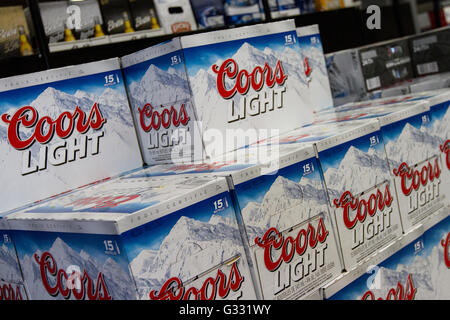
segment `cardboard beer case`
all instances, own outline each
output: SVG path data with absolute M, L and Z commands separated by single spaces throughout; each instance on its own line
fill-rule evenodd
M 399 209 L 393 180 L 389 172 L 389 167 L 384 148 L 384 141 L 377 120 L 368 120 L 353 122 L 354 128 L 344 130 L 339 134 L 317 141 L 315 145 L 326 187 L 329 205 L 335 218 L 345 269 L 349 270 L 375 252 L 387 246 L 401 236 L 402 228 Z
M 122 300 L 135 299 L 255 299 L 255 293 L 226 179 L 203 175 L 152 177 L 142 177 L 137 170 L 133 175 L 126 175 L 11 214 L 7 219 L 15 237 L 17 251 L 31 299 L 118 299 Z
M 334 283 L 324 287 L 325 298 L 335 300 L 363 299 L 368 300 L 382 299 L 391 300 L 441 300 L 448 299 L 450 294 L 447 283 L 450 275 L 448 257 L 448 235 L 450 231 L 450 219 L 447 212 L 435 214 L 424 220 L 422 224 L 403 236 L 397 243 L 388 248 L 389 253 L 383 251 L 366 262 Z
M 193 103 L 188 81 L 185 71 L 184 58 L 179 38 L 139 51 L 121 58 L 124 76 L 130 100 L 131 108 L 145 164 L 168 163 L 179 161 L 188 162 L 202 160 L 203 156 L 202 140 L 197 126 L 195 109 Z
M 259 298 L 267 300 L 282 299 L 305 299 L 311 296 L 317 296 L 321 286 L 340 275 L 342 268 L 341 258 L 333 225 L 328 210 L 326 196 L 313 146 L 309 144 L 297 145 L 279 145 L 279 155 L 274 153 L 264 157 L 258 154 L 267 151 L 255 150 L 263 147 L 251 147 L 235 151 L 232 155 L 227 155 L 207 163 L 179 165 L 160 165 L 147 168 L 140 173 L 151 176 L 165 176 L 169 175 L 188 176 L 193 173 L 226 177 L 232 193 L 234 206 L 238 214 L 240 227 Z M 235 159 L 246 160 L 239 162 Z M 239 153 L 247 155 L 241 157 Z
M 322 43 L 318 24 L 296 28 L 297 37 L 301 55 L 303 60 L 303 69 L 308 85 L 308 90 L 315 93 L 311 95 L 309 102 L 313 107 L 314 110 L 320 110 L 333 105 L 332 91 L 330 85 Z
M 308 123 L 315 109 L 322 107 L 314 105 L 316 92 L 308 87 L 308 80 L 304 68 L 293 20 L 242 27 L 231 30 L 219 31 L 181 37 L 186 68 L 197 116 L 202 132 L 206 155 L 211 157 L 225 153 L 257 141 L 261 131 L 267 132 L 273 130 L 282 133 Z M 239 141 L 234 144 L 234 139 L 223 139 L 228 135 L 236 135 Z
M 354 109 L 350 106 L 347 111 L 344 106 L 331 115 L 331 121 L 346 121 L 356 119 L 376 118 L 379 122 L 389 165 L 389 172 L 394 180 L 404 232 L 409 231 L 426 217 L 440 208 L 445 204 L 445 195 L 442 188 L 442 161 L 440 156 L 437 152 L 440 139 L 428 133 L 431 120 L 428 101 L 408 101 L 395 104 L 361 107 Z M 325 123 L 329 114 L 318 118 Z
M 119 64 L 119 60 L 118 58 L 24 75 L 1 79 L 0 84 L 1 117 L 0 122 L 0 149 L 3 167 L 9 169 L 0 172 L 0 180 L 4 186 L 1 196 L 0 212 L 5 212 L 60 193 L 140 167 L 142 160 Z
M 449 58 L 450 48 L 449 44 L 450 38 L 450 27 L 446 27 L 409 37 L 409 42 L 414 72 L 416 77 L 431 74 L 446 72 L 450 71 L 450 62 Z
M 359 101 L 363 100 L 366 91 L 365 84 L 362 72 L 360 58 L 357 49 L 350 49 L 326 54 L 326 62 L 330 85 L 335 107 L 346 103 Z

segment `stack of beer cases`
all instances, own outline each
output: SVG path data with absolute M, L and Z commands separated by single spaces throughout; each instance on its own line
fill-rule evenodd
M 415 126 L 416 130 L 420 128 L 420 133 L 417 132 L 416 139 L 420 139 L 422 144 L 427 145 L 427 152 L 429 158 L 437 156 L 441 175 L 439 178 L 439 189 L 441 194 L 439 198 L 444 199 L 444 202 L 448 208 L 450 194 L 450 190 L 448 174 L 449 174 L 447 159 L 449 134 L 449 117 L 450 93 L 445 89 L 433 91 L 420 93 L 415 93 L 403 96 L 376 100 L 368 102 L 356 103 L 346 105 L 339 107 L 334 110 L 338 114 L 346 111 L 350 112 L 340 119 L 348 119 L 355 118 L 362 114 L 366 113 L 366 109 L 374 107 L 375 116 L 381 116 L 383 108 L 376 110 L 378 106 L 385 106 L 384 110 L 388 111 L 395 105 L 400 108 L 402 102 L 406 107 L 412 102 L 423 102 L 428 106 L 429 110 L 426 114 L 422 114 L 422 120 L 426 120 L 424 124 L 420 126 L 418 121 Z M 333 114 L 330 110 L 323 110 L 317 118 L 329 118 L 324 113 Z M 423 155 L 423 152 L 412 148 L 410 154 Z M 407 148 L 406 146 L 398 145 L 397 148 Z M 398 156 L 392 154 L 393 159 Z M 351 110 L 356 112 L 351 115 Z M 407 130 L 412 128 L 408 126 Z M 404 136 L 406 139 L 406 130 Z M 394 123 L 389 126 L 394 126 Z
M 270 300 L 279 299 L 320 299 L 320 288 L 341 274 L 342 268 L 340 254 L 337 244 L 337 239 L 329 212 L 323 183 L 314 149 L 311 144 L 293 145 L 282 145 L 279 149 L 274 147 L 272 154 L 265 156 L 266 151 L 256 147 L 242 149 L 214 160 L 208 163 L 181 165 L 160 165 L 149 167 L 142 172 L 150 176 L 163 176 L 174 174 L 185 176 L 194 173 L 222 176 L 227 178 L 231 189 L 243 239 L 246 248 L 258 295 L 262 299 Z M 241 159 L 248 166 L 237 163 L 235 159 Z
M 174 176 L 150 177 L 138 171 L 131 174 L 45 202 L 8 216 L 8 222 L 13 230 L 17 252 L 31 299 L 137 299 L 228 299 L 233 298 L 252 299 L 256 297 L 226 179 L 199 175 L 184 177 Z
M 441 284 L 448 283 L 450 277 L 448 247 L 449 243 L 450 219 L 447 212 L 440 212 L 431 216 L 405 235 L 395 243 L 371 258 L 356 269 L 344 274 L 333 282 L 323 287 L 324 299 L 341 300 L 361 299 L 368 300 L 414 300 L 441 300 L 449 299 L 450 293 L 448 286 Z
M 203 146 L 202 152 L 194 160 L 217 156 L 257 141 L 261 135 L 269 136 L 288 131 L 311 121 L 314 109 L 318 110 L 333 105 L 325 69 L 321 65 L 323 58 L 318 34 L 307 33 L 308 39 L 315 37 L 317 45 L 307 52 L 299 45 L 294 20 L 244 27 L 231 30 L 211 32 L 183 37 L 153 48 L 149 48 L 123 58 L 124 71 L 146 163 L 150 164 L 171 162 L 170 156 L 159 157 L 154 155 L 173 153 L 173 146 L 186 137 L 186 144 L 174 149 L 188 153 L 192 147 Z M 234 133 L 239 138 L 247 135 L 248 139 L 233 139 L 229 133 Z M 199 135 L 190 131 L 198 127 Z M 163 91 L 157 98 L 154 92 Z M 200 135 L 201 141 L 195 141 Z
M 66 192 L 119 174 L 142 166 L 142 160 L 120 70 L 119 58 L 8 78 L 0 80 L 0 100 L 2 105 L 0 127 L 0 149 L 3 167 L 8 169 L 1 170 L 0 177 L 3 186 L 1 195 L 0 210 L 2 218 L 3 250 L 5 254 L 2 258 L 0 264 L 8 270 L 14 270 L 14 261 L 10 258 L 15 256 L 14 247 L 14 232 L 8 230 L 6 219 L 8 213 L 21 207 L 25 207 L 34 202 Z M 3 281 L 18 281 L 12 275 L 11 271 L 6 271 L 8 275 L 2 276 Z M 22 299 L 28 297 L 22 293 Z
M 282 143 L 293 144 L 308 142 L 314 143 L 326 188 L 329 206 L 333 216 L 343 257 L 344 266 L 346 270 L 350 270 L 373 254 L 394 242 L 402 233 L 400 214 L 393 179 L 388 172 L 388 164 L 379 125 L 376 120 L 367 119 L 363 122 L 331 123 L 308 126 L 280 136 L 278 140 Z

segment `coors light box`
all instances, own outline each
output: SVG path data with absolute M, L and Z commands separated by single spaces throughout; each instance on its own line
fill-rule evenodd
M 263 131 L 286 132 L 309 122 L 315 109 L 320 109 L 323 105 L 316 105 L 316 96 L 321 95 L 325 101 L 330 101 L 326 92 L 308 88 L 309 81 L 303 65 L 304 58 L 300 52 L 293 19 L 280 22 L 271 23 L 181 37 L 186 68 L 195 108 L 203 137 L 206 155 L 212 157 L 257 141 L 259 134 Z M 243 139 L 235 143 L 234 139 L 225 139 L 231 133 L 239 137 L 248 135 L 247 140 Z M 313 64 L 313 59 L 309 59 L 311 68 L 321 70 Z
M 443 214 L 438 214 L 430 217 L 418 228 L 403 236 L 400 242 L 379 255 L 374 257 L 354 272 L 360 275 L 352 281 L 344 279 L 326 287 L 324 291 L 326 298 L 334 300 L 350 300 L 354 299 L 373 300 L 449 300 L 450 292 L 448 285 L 450 278 L 449 242 L 450 220 L 447 212 Z
M 266 157 L 260 155 L 268 150 L 257 150 L 265 147 L 251 147 L 228 154 L 220 160 L 200 164 L 152 166 L 140 172 L 150 175 L 178 175 L 185 176 L 192 173 L 225 176 L 231 189 L 235 207 L 238 215 L 245 246 L 248 251 L 249 261 L 256 283 L 258 294 L 263 300 L 286 300 L 319 298 L 319 288 L 339 276 L 342 269 L 341 255 L 337 243 L 337 237 L 328 209 L 326 195 L 313 145 L 309 144 L 286 145 L 272 148 L 273 153 Z M 238 163 L 235 158 L 247 160 Z M 247 154 L 247 158 L 240 155 Z
M 137 171 L 133 175 L 125 176 L 58 198 L 10 215 L 8 220 L 16 240 L 16 248 L 31 299 L 89 299 L 108 300 L 149 299 L 153 300 L 210 299 L 256 299 L 255 292 L 226 179 L 200 175 L 153 177 L 136 177 Z
M 329 205 L 334 214 L 344 261 L 344 265 L 347 271 L 352 268 L 372 254 L 387 246 L 402 234 L 402 228 L 394 183 L 389 173 L 389 168 L 380 127 L 377 121 L 365 120 L 364 122 L 354 123 L 354 128 L 346 130 L 339 134 L 319 141 L 315 144 L 328 195 Z
M 131 115 L 119 64 L 119 60 L 118 58 L 13 77 L 0 80 L 1 117 L 0 122 L 0 152 L 2 156 L 2 168 L 0 178 L 3 187 L 0 204 L 0 212 L 14 209 L 32 202 L 134 169 L 142 165 L 142 160 Z

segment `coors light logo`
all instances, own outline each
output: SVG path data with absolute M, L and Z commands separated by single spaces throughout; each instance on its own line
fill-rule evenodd
M 411 273 L 410 275 L 409 273 L 406 283 L 404 287 L 399 281 L 396 288 L 391 288 L 388 292 L 385 299 L 386 300 L 414 300 L 417 290 L 414 286 Z M 375 294 L 370 290 L 369 290 L 362 296 L 361 300 L 384 300 L 382 297 L 376 298 Z
M 56 166 L 62 165 L 74 160 L 85 158 L 89 155 L 95 155 L 99 153 L 100 145 L 100 138 L 104 136 L 104 132 L 101 129 L 107 120 L 102 116 L 99 106 L 96 102 L 92 107 L 88 116 L 78 105 L 73 112 L 65 111 L 61 113 L 58 117 L 54 119 L 46 115 L 40 116 L 36 108 L 29 106 L 25 106 L 20 108 L 12 115 L 6 113 L 1 116 L 1 120 L 7 125 L 7 136 L 9 144 L 15 149 L 23 152 L 22 171 L 22 175 L 34 173 L 38 171 L 47 169 L 49 165 Z M 39 151 L 35 153 L 30 150 L 37 141 L 41 146 Z M 51 144 L 54 138 L 55 134 L 62 140 Z M 71 137 L 75 130 L 80 134 L 76 137 Z M 88 134 L 89 128 L 93 131 Z
M 149 145 L 148 149 L 155 149 L 161 147 L 167 147 L 182 144 L 186 144 L 188 140 L 187 134 L 189 130 L 188 124 L 191 119 L 190 118 L 187 111 L 188 106 L 184 103 L 172 105 L 168 107 L 161 105 L 158 109 L 148 103 L 141 107 L 138 108 L 139 116 L 139 123 L 142 130 L 149 134 Z
M 403 195 L 409 197 L 407 212 L 409 214 L 417 210 L 433 200 L 439 197 L 440 191 L 439 193 L 440 178 L 441 170 L 439 166 L 438 157 L 433 158 L 423 164 L 410 168 L 406 162 L 401 163 L 398 168 L 393 169 L 394 175 L 400 178 L 401 191 Z
M 391 218 L 393 198 L 390 191 L 388 183 L 383 191 L 378 188 L 373 192 L 365 194 L 364 198 L 360 197 L 354 197 L 350 191 L 344 192 L 340 198 L 334 200 L 334 204 L 337 209 L 337 217 L 341 216 L 343 224 L 348 230 L 352 230 L 352 250 L 363 244 L 366 240 L 370 240 L 378 234 L 387 231 L 391 226 Z
M 83 275 L 74 273 L 68 275 L 64 269 L 58 269 L 57 265 L 51 253 L 45 251 L 40 257 L 36 254 L 34 254 L 34 260 L 40 267 L 40 274 L 42 283 L 49 295 L 56 297 L 60 295 L 66 299 L 70 299 L 71 295 L 77 300 L 111 300 L 112 298 L 109 293 L 104 280 L 103 275 L 100 271 L 98 275 L 96 283 L 92 279 L 84 269 Z M 77 282 L 81 284 L 78 289 L 75 283 Z
M 197 287 L 193 286 L 189 287 L 185 287 L 182 282 L 178 277 L 173 277 L 169 279 L 164 283 L 159 292 L 152 290 L 149 295 L 151 300 L 211 300 L 231 298 L 230 295 L 240 297 L 241 295 L 239 291 L 243 283 L 244 279 L 239 270 L 236 259 L 232 264 L 228 276 L 219 269 L 218 269 L 215 277 L 209 277 L 205 279 L 202 285 Z
M 287 78 L 282 66 L 281 61 L 277 62 L 274 71 L 267 62 L 262 66 L 257 66 L 251 71 L 240 69 L 238 64 L 233 58 L 226 59 L 220 66 L 213 64 L 212 71 L 217 74 L 216 86 L 221 97 L 225 99 L 229 99 L 228 118 L 228 122 L 233 122 L 239 120 L 245 119 L 247 115 L 254 116 L 283 107 L 283 97 L 287 88 L 283 86 Z M 240 100 L 239 106 L 235 105 L 235 100 L 233 98 L 237 93 L 243 96 Z M 246 96 L 251 87 L 255 91 L 254 95 Z M 265 87 L 270 90 L 261 90 Z M 274 88 L 276 83 L 279 88 Z
M 325 258 L 327 247 L 326 240 L 329 234 L 322 217 L 315 226 L 309 223 L 307 227 L 299 230 L 295 238 L 290 235 L 285 236 L 273 227 L 267 230 L 262 238 L 255 238 L 255 244 L 259 247 L 264 249 L 264 264 L 267 270 L 274 273 L 274 295 L 278 295 L 291 286 L 291 282 L 298 282 L 311 274 L 320 267 L 325 266 Z

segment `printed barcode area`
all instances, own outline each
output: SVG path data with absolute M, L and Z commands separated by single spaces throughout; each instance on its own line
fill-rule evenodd
M 378 88 L 382 85 L 380 83 L 380 79 L 377 75 L 376 77 L 370 78 L 366 80 L 367 89 L 370 90 Z
M 434 61 L 434 62 L 422 64 L 417 65 L 417 68 L 418 74 L 423 75 L 423 74 L 434 73 L 438 72 L 438 65 L 436 61 Z

